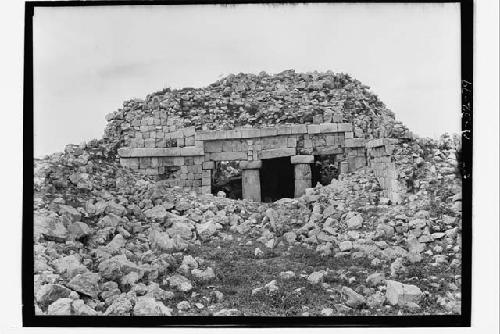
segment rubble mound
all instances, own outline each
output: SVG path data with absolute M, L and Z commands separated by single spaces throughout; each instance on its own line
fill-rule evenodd
M 142 316 L 146 315 L 265 316 L 407 315 L 412 314 L 461 314 L 461 183 L 458 136 L 444 135 L 438 140 L 416 138 L 396 141 L 392 153 L 395 158 L 401 200 L 394 204 L 384 197 L 382 187 L 374 170 L 368 166 L 307 189 L 301 198 L 285 198 L 269 203 L 229 199 L 224 192 L 202 195 L 167 186 L 161 182 L 119 165 L 115 149 L 126 141 L 128 130 L 152 115 L 161 114 L 190 126 L 226 129 L 241 125 L 264 126 L 280 123 L 305 123 L 320 115 L 323 119 L 335 117 L 354 124 L 360 134 L 373 138 L 402 135 L 408 130 L 394 120 L 394 116 L 367 88 L 345 74 L 321 73 L 297 74 L 293 70 L 274 75 L 233 74 L 203 89 L 165 90 L 148 96 L 145 101 L 134 100 L 126 102 L 123 109 L 111 114 L 104 138 L 79 145 L 68 145 L 64 151 L 34 161 L 34 300 L 36 315 L 99 315 Z
M 166 188 L 161 183 L 122 167 L 105 153 L 111 151 L 101 140 L 78 146 L 68 146 L 64 152 L 35 161 L 34 253 L 35 259 L 34 274 L 35 308 L 38 315 L 120 315 L 125 316 L 168 315 L 390 315 L 413 314 L 459 314 L 461 299 L 461 190 L 456 158 L 457 141 L 445 136 L 440 141 L 418 140 L 396 146 L 401 175 L 413 180 L 413 186 L 404 193 L 401 205 L 390 205 L 383 200 L 377 179 L 370 167 L 342 176 L 328 185 L 308 189 L 303 197 L 292 199 L 285 198 L 273 203 L 259 203 L 225 198 L 223 192 L 218 196 L 189 193 L 176 188 Z
M 134 131 L 141 127 L 158 126 L 165 130 L 164 124 L 168 123 L 167 127 L 184 128 L 193 126 L 198 130 L 227 130 L 242 126 L 269 127 L 278 124 L 311 124 L 318 118 L 325 122 L 346 122 L 354 124 L 354 137 L 373 138 L 408 136 L 408 129 L 400 122 L 395 120 L 395 116 L 376 95 L 369 91 L 369 87 L 352 78 L 348 74 L 328 72 L 297 73 L 292 69 L 273 75 L 262 72 L 258 75 L 240 73 L 236 75 L 231 74 L 204 88 L 165 89 L 147 96 L 145 100 L 135 99 L 124 102 L 123 107 L 107 116 L 108 123 L 105 132 L 105 138 L 117 140 L 126 147 L 134 136 Z

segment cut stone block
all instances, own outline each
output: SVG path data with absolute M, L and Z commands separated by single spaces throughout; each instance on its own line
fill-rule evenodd
M 312 155 L 293 155 L 295 156 L 291 156 L 291 164 L 309 164 L 314 162 L 314 156 Z
M 215 168 L 215 162 L 213 161 L 206 161 L 208 162 L 203 162 L 202 165 L 202 169 L 206 170 L 210 170 Z
M 273 127 L 274 128 L 261 128 L 260 131 L 260 135 L 261 137 L 276 136 L 277 134 L 277 129 Z
M 260 174 L 259 169 L 242 169 L 242 195 L 243 199 L 247 199 L 252 201 L 261 202 Z
M 311 125 L 307 125 L 307 130 L 308 134 L 316 134 L 320 133 L 320 125 L 318 124 L 309 124 Z
M 311 169 L 309 164 L 294 164 L 295 182 L 295 197 L 299 197 L 305 194 L 305 190 L 308 188 L 311 188 Z
M 252 161 L 240 161 L 240 163 L 239 165 L 241 169 L 260 169 L 262 166 L 262 161 L 260 160 L 254 160 Z
M 216 161 L 223 161 L 242 160 L 246 160 L 247 158 L 247 153 L 245 152 L 222 152 L 218 153 L 210 153 L 210 159 Z
M 260 151 L 258 154 L 258 158 L 262 160 L 263 159 L 269 159 L 288 156 L 291 156 L 296 154 L 296 152 L 295 148 L 279 148 L 277 149 L 273 149 Z

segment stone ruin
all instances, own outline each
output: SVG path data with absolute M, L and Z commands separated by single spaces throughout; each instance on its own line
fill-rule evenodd
M 314 186 L 312 167 L 316 158 L 329 156 L 342 175 L 368 166 L 373 168 L 386 197 L 393 202 L 399 202 L 397 175 L 395 164 L 391 155 L 394 144 L 412 136 L 365 86 L 345 75 L 330 73 L 297 74 L 291 70 L 272 76 L 266 74 L 230 76 L 204 89 L 165 90 L 147 97 L 146 101 L 132 100 L 125 103 L 124 108 L 108 116 L 109 123 L 104 135 L 117 141 L 119 148 L 117 152 L 122 165 L 148 175 L 154 175 L 168 187 L 178 187 L 204 194 L 211 193 L 216 162 L 237 162 L 241 170 L 242 198 L 260 202 L 269 195 L 280 197 L 301 197 L 306 189 Z

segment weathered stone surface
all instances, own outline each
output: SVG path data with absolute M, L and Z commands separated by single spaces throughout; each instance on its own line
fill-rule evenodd
M 135 305 L 133 309 L 133 316 L 172 316 L 172 310 L 166 306 L 161 302 L 157 302 L 154 298 L 146 297 L 141 297 L 137 299 L 137 300 Z
M 291 156 L 291 164 L 310 164 L 314 162 L 314 156 L 312 155 L 293 155 L 295 156 Z
M 386 297 L 388 302 L 393 305 L 405 305 L 411 302 L 414 303 L 418 303 L 422 295 L 422 293 L 420 289 L 414 285 L 406 284 L 401 283 L 393 280 L 386 280 Z
M 364 304 L 366 301 L 365 297 L 359 294 L 350 288 L 346 286 L 342 287 L 342 291 L 343 295 L 347 297 L 346 304 L 350 307 L 357 308 Z
M 242 193 L 243 199 L 252 200 L 250 201 L 261 202 L 260 174 L 259 169 L 243 169 L 242 172 Z
M 305 194 L 305 189 L 311 188 L 312 184 L 312 178 L 311 169 L 309 164 L 294 164 L 295 184 L 295 191 L 294 193 L 295 197 L 299 197 Z
M 61 298 L 59 299 L 48 306 L 48 310 L 47 314 L 50 315 L 72 315 L 72 307 L 71 305 L 73 300 L 69 298 Z
M 280 157 L 291 156 L 296 154 L 296 149 L 294 148 L 279 148 L 275 149 L 263 150 L 258 153 L 258 158 L 261 159 L 271 159 Z
M 318 284 L 322 282 L 326 273 L 325 271 L 317 271 L 319 272 L 314 272 L 309 275 L 307 279 L 307 281 L 311 284 Z
M 87 272 L 88 273 L 79 274 L 74 277 L 70 281 L 67 286 L 72 289 L 78 292 L 96 299 L 99 291 L 98 282 L 100 278 L 99 274 Z
M 185 277 L 177 274 L 172 276 L 169 279 L 170 286 L 182 292 L 187 292 L 191 290 L 192 289 L 192 285 L 190 281 Z
M 135 264 L 131 262 L 127 259 L 126 255 L 117 255 L 113 257 L 100 263 L 98 267 L 99 272 L 102 277 L 112 280 L 116 280 L 127 274 L 132 271 L 139 272 L 139 267 Z
M 57 284 L 46 284 L 41 287 L 35 294 L 36 301 L 41 305 L 47 305 L 52 303 L 60 298 L 65 298 L 69 297 L 71 291 L 65 287 L 61 285 Z
M 240 161 L 239 165 L 241 169 L 258 169 L 262 168 L 262 161 L 260 160 L 255 160 L 251 161 Z

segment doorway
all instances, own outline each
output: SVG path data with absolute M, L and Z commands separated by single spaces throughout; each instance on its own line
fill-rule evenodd
M 282 157 L 280 158 L 269 159 L 263 160 L 262 167 L 260 170 L 261 196 L 263 202 L 272 202 L 282 198 L 293 198 L 295 185 L 294 178 L 294 168 L 290 161 L 290 157 Z

